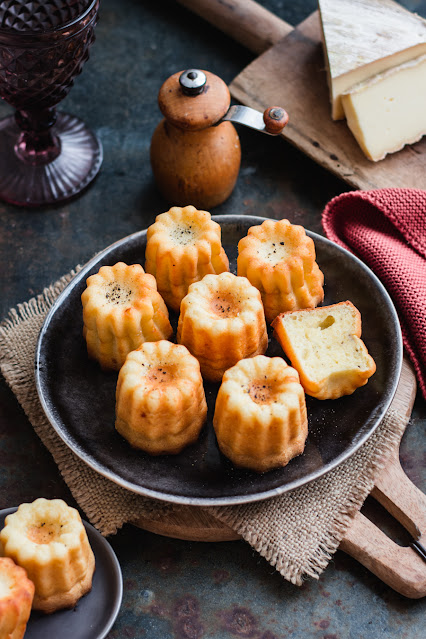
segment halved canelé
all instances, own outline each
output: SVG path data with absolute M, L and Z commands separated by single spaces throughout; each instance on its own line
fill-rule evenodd
M 199 361 L 203 378 L 210 381 L 217 382 L 221 380 L 224 372 L 242 358 L 253 357 L 266 351 L 268 343 L 266 323 L 259 291 L 244 277 L 238 277 L 229 272 L 218 275 L 207 275 L 201 281 L 191 285 L 188 293 L 182 301 L 177 332 L 177 341 L 185 346 Z
M 129 354 L 119 373 L 116 391 L 116 429 L 132 446 L 143 450 L 151 455 L 176 454 L 197 439 L 207 416 L 207 407 L 199 363 L 184 346 L 163 340 L 158 342 L 146 343 Z
M 27 623 L 31 613 L 31 609 L 34 595 L 34 584 L 28 578 L 25 570 L 19 566 L 9 557 L 0 557 L 0 637 L 3 639 L 22 639 L 25 633 Z
M 238 275 L 247 277 L 252 284 L 260 291 L 268 323 L 272 322 L 279 313 L 296 309 L 316 307 L 324 298 L 323 284 L 324 277 L 316 262 L 315 244 L 301 225 L 292 225 L 287 219 L 277 221 L 268 219 L 260 225 L 251 227 L 247 235 L 239 241 L 238 248 L 237 271 Z
M 99 362 L 103 369 L 119 370 L 129 352 L 137 348 L 146 341 L 155 341 L 169 338 L 172 333 L 167 307 L 157 289 L 155 278 L 145 272 L 140 264 L 127 265 L 121 261 L 112 266 L 102 266 L 98 273 L 87 278 L 87 286 L 81 297 L 83 308 L 84 335 L 87 345 L 88 355 Z
M 303 452 L 308 432 L 307 414 L 304 391 L 299 381 L 298 373 L 282 359 L 277 357 L 271 358 L 260 355 L 250 359 L 243 359 L 225 373 L 217 397 L 213 422 L 219 447 L 222 453 L 237 466 L 250 469 L 260 473 L 284 466 L 293 458 Z
M 307 394 L 321 400 L 338 398 L 351 394 L 358 388 L 365 385 L 376 370 L 376 365 L 361 337 L 362 324 L 360 311 L 349 300 L 331 305 L 280 314 L 273 323 L 274 334 L 294 367 L 299 373 L 301 382 Z
M 0 533 L 0 542 L 3 555 L 10 558 L 17 564 L 24 568 L 30 580 L 34 583 L 35 589 L 33 608 L 48 613 L 64 608 L 72 608 L 83 595 L 90 591 L 95 567 L 95 559 L 87 537 L 87 534 L 78 511 L 59 499 L 50 500 L 39 498 L 33 502 L 21 504 L 16 512 L 7 516 L 4 527 Z
M 193 205 L 184 207 L 173 207 L 167 212 L 161 214 L 156 217 L 156 222 L 148 228 L 147 237 L 145 270 L 155 276 L 158 288 L 166 303 L 174 311 L 179 312 L 181 301 L 188 291 L 190 284 L 200 280 L 207 274 L 218 274 L 229 270 L 229 262 L 221 243 L 221 227 L 212 220 L 209 212 L 196 209 Z

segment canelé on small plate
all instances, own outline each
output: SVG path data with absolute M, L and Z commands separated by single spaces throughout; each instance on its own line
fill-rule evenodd
M 7 516 L 4 527 L 0 533 L 1 553 L 26 570 L 29 579 L 34 583 L 35 588 L 33 608 L 48 613 L 64 608 L 72 608 L 82 596 L 91 590 L 93 573 L 95 568 L 95 559 L 87 537 L 87 534 L 78 511 L 59 499 L 49 500 L 40 497 L 33 502 L 21 504 L 17 511 Z
M 28 579 L 26 572 L 23 568 L 19 566 L 9 557 L 0 557 L 0 639 L 22 639 L 25 633 L 27 623 L 31 613 L 31 609 L 34 595 L 34 585 L 32 581 Z

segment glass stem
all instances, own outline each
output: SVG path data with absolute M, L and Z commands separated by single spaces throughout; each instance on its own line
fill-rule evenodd
M 34 165 L 44 165 L 53 161 L 61 153 L 61 145 L 59 137 L 53 133 L 52 128 L 56 121 L 56 108 L 47 108 L 38 110 L 24 110 L 16 111 L 15 118 L 17 124 L 22 131 L 15 146 L 15 152 L 19 159 L 27 164 Z

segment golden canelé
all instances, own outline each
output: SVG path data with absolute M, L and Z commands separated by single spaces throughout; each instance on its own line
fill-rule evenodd
M 145 342 L 169 338 L 172 333 L 167 307 L 157 289 L 155 278 L 145 272 L 140 264 L 127 265 L 121 261 L 112 266 L 102 266 L 98 273 L 87 278 L 87 286 L 82 295 L 83 315 L 84 326 L 83 330 L 89 356 L 98 361 L 103 369 L 119 370 L 129 352 L 135 349 Z
M 199 361 L 203 378 L 216 382 L 221 380 L 224 372 L 241 359 L 265 353 L 268 341 L 265 317 L 259 291 L 244 277 L 238 277 L 229 272 L 218 275 L 207 275 L 201 281 L 191 285 L 188 293 L 182 301 L 177 332 L 177 341 L 185 346 Z
M 237 466 L 251 469 L 261 473 L 275 468 L 284 466 L 294 457 L 303 452 L 308 430 L 305 396 L 297 371 L 287 365 L 280 357 L 269 358 L 261 355 L 250 359 L 243 359 L 225 373 L 217 397 L 213 422 L 220 451 Z
M 229 262 L 221 243 L 221 227 L 211 219 L 210 212 L 198 210 L 193 206 L 180 207 L 174 206 L 169 211 L 156 216 L 156 222 L 148 228 L 147 237 L 145 270 L 155 276 L 158 288 L 166 303 L 174 311 L 179 312 L 181 300 L 187 294 L 189 285 L 200 280 L 207 274 L 218 274 L 229 270 Z
M 0 533 L 0 544 L 3 555 L 10 558 L 17 564 L 24 568 L 30 580 L 34 583 L 35 589 L 33 608 L 48 613 L 64 608 L 72 608 L 83 595 L 90 591 L 95 567 L 95 559 L 87 537 L 87 534 L 78 511 L 68 506 L 63 500 L 57 499 L 50 500 L 39 498 L 33 502 L 21 504 L 16 512 L 7 516 L 4 527 Z
M 30 616 L 34 592 L 34 584 L 28 578 L 25 570 L 8 557 L 0 557 L 0 639 L 23 639 L 25 632 L 27 623 Z
M 260 225 L 251 227 L 247 235 L 239 241 L 238 248 L 237 271 L 239 276 L 245 276 L 260 291 L 268 323 L 272 322 L 279 313 L 292 310 L 316 307 L 324 298 L 323 284 L 324 277 L 315 260 L 316 258 L 314 242 L 300 225 L 292 225 L 287 219 L 277 221 L 267 220 Z
M 152 455 L 169 454 L 176 454 L 197 439 L 207 416 L 207 407 L 199 363 L 184 346 L 179 345 L 163 340 L 158 342 L 148 342 L 129 354 L 119 373 L 116 392 L 116 429 L 132 446 L 143 450 Z

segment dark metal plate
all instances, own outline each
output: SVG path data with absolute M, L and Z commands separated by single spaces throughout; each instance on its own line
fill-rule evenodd
M 396 390 L 402 363 L 402 341 L 398 319 L 393 305 L 386 291 L 374 274 L 356 257 L 321 236 L 307 232 L 315 241 L 318 263 L 325 276 L 325 305 L 349 299 L 360 310 L 363 322 L 363 338 L 377 365 L 377 371 L 367 384 L 352 395 L 335 400 L 320 401 L 307 397 L 309 432 L 304 453 L 290 462 L 287 467 L 259 475 L 253 472 L 236 469 L 218 450 L 212 425 L 214 406 L 218 385 L 204 384 L 209 407 L 208 420 L 197 442 L 177 456 L 152 457 L 134 449 L 114 430 L 116 374 L 102 372 L 97 363 L 88 359 L 82 332 L 82 311 L 80 298 L 87 277 L 98 271 L 102 264 L 112 265 L 118 261 L 144 264 L 146 230 L 125 238 L 107 248 L 88 263 L 59 297 L 49 314 L 41 331 L 36 354 L 36 381 L 40 399 L 51 424 L 67 445 L 92 468 L 122 486 L 137 493 L 177 503 L 199 505 L 221 505 L 262 500 L 298 487 L 324 474 L 350 456 L 371 435 L 385 413 Z M 251 226 L 262 223 L 264 218 L 244 216 L 215 216 L 222 228 L 222 242 L 230 261 L 231 271 L 236 272 L 237 244 Z M 281 347 L 271 335 L 267 356 L 283 355 Z M 175 328 L 178 317 L 171 316 Z
M 95 556 L 95 571 L 93 578 L 91 591 L 80 599 L 76 606 L 71 609 L 60 610 L 48 615 L 37 611 L 32 611 L 25 633 L 25 639 L 45 639 L 49 638 L 74 639 L 104 639 L 112 628 L 121 606 L 123 590 L 122 576 L 120 566 L 114 551 L 106 539 L 92 526 L 83 520 L 91 547 Z M 5 518 L 17 510 L 17 507 L 0 510 L 0 531 L 3 527 Z

